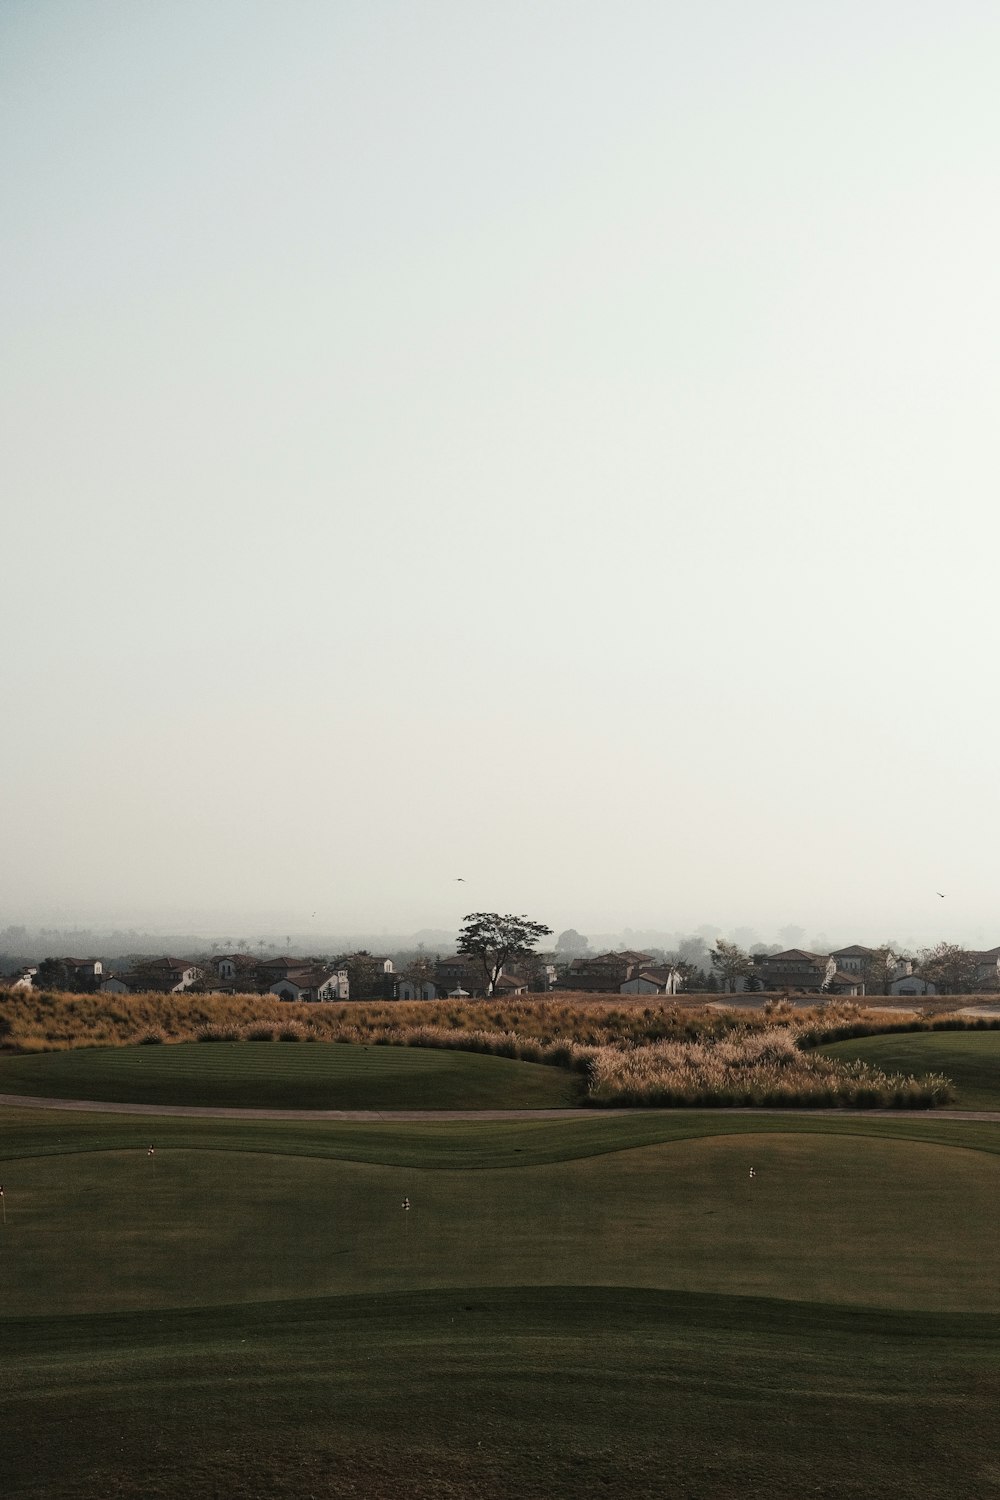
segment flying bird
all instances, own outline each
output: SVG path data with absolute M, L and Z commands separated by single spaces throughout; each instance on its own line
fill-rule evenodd
M 946 898 L 945 897 L 945 893 L 937 892 L 936 894 L 942 899 Z
M 455 883 L 467 883 L 464 877 L 455 877 Z

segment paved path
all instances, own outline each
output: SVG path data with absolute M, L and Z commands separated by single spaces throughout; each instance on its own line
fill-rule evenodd
M 302 1110 L 145 1104 L 63 1099 L 0 1093 L 0 1107 L 103 1113 L 138 1116 L 263 1120 L 355 1122 L 512 1121 L 540 1120 L 554 1122 L 571 1119 L 659 1115 L 680 1116 L 693 1113 L 732 1114 L 754 1114 L 833 1117 L 842 1116 L 902 1119 L 951 1119 L 1000 1123 L 1000 1111 L 965 1111 L 950 1109 L 917 1110 L 828 1108 L 824 1109 L 730 1107 L 697 1109 L 590 1108 L 374 1111 L 370 1110 Z

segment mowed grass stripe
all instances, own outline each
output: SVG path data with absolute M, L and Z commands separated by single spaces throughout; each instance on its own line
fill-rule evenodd
M 452 1109 L 561 1107 L 578 1102 L 580 1077 L 554 1067 L 459 1051 L 321 1043 L 245 1043 L 195 1043 L 127 1048 L 84 1049 L 0 1058 L 0 1092 L 125 1103 L 301 1109 Z

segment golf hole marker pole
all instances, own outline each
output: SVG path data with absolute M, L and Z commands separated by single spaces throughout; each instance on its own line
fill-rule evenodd
M 408 1217 L 410 1209 L 410 1201 L 408 1196 L 404 1196 L 401 1206 L 404 1212 L 404 1240 L 408 1240 Z
M 0 1208 L 2 1208 L 2 1224 L 6 1226 L 6 1207 L 5 1203 L 4 1190 L 2 1185 L 0 1185 Z

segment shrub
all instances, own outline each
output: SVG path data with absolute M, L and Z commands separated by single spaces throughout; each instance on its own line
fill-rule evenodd
M 243 1039 L 240 1030 L 236 1025 L 210 1024 L 199 1027 L 195 1033 L 195 1040 L 199 1042 L 236 1042 Z

